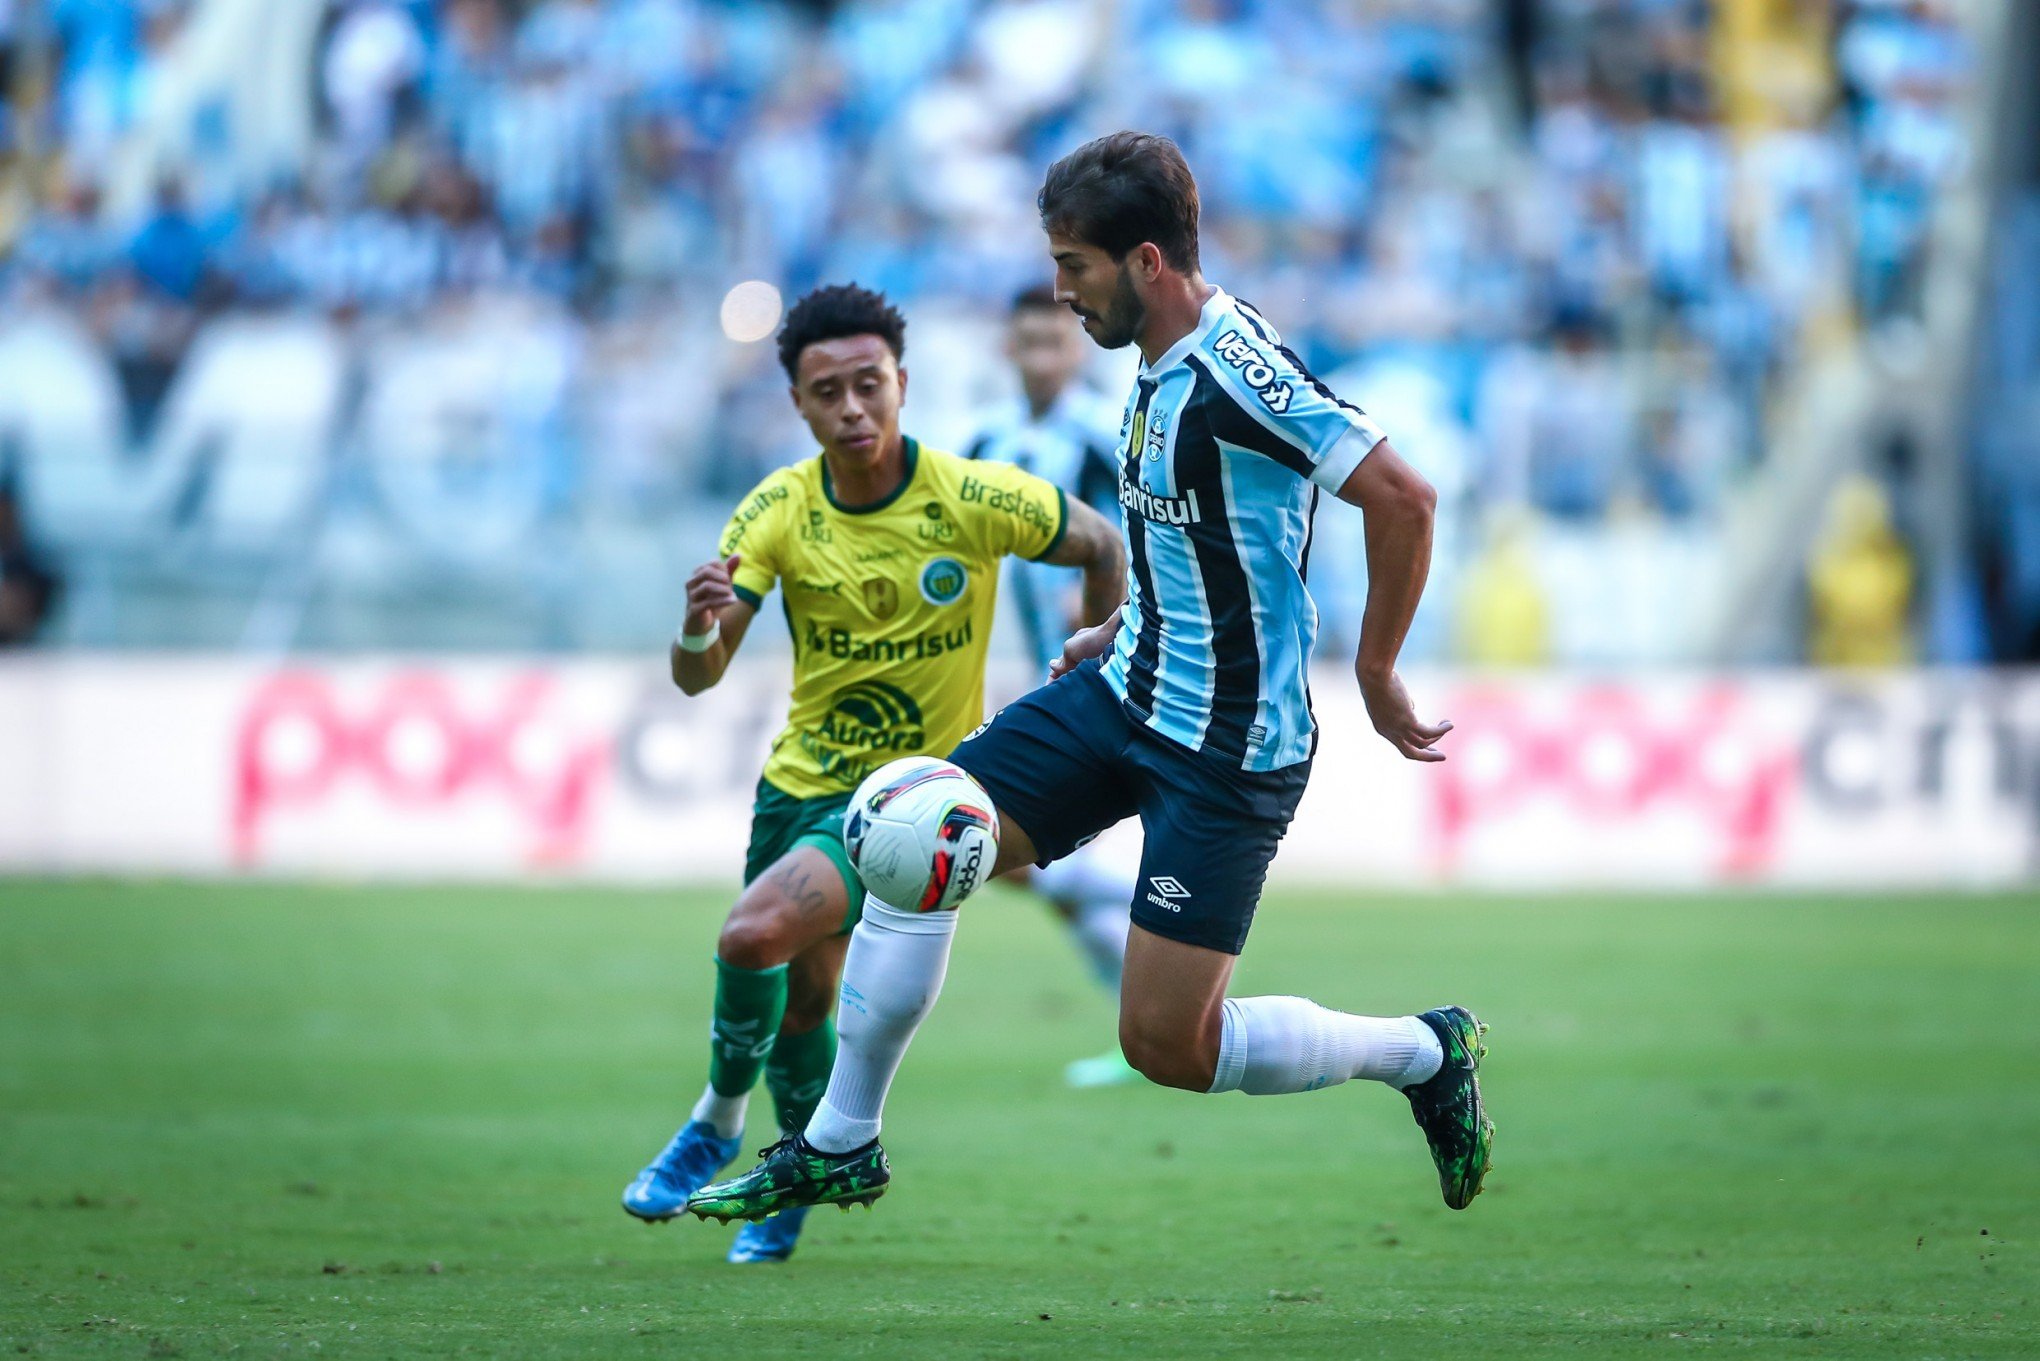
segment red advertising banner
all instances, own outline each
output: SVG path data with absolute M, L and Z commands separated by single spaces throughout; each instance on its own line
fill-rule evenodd
M 681 697 L 655 661 L 400 658 L 260 665 L 228 659 L 28 657 L 0 662 L 0 871 L 725 881 L 737 878 L 757 772 L 784 711 L 784 665 L 763 657 L 705 697 Z M 1280 880 L 1334 884 L 1468 883 L 1507 887 L 1720 885 L 2000 885 L 2032 881 L 2040 835 L 2040 680 L 2008 673 L 1905 673 L 1854 678 L 1804 672 L 1596 677 L 1417 674 L 1408 678 L 1421 712 L 1455 720 L 1443 765 L 1411 765 L 1375 737 L 1347 676 L 1329 672 L 1314 681 L 1322 737 L 1309 792 L 1276 866 Z M 1001 692 L 1017 693 L 1027 676 L 1000 675 Z

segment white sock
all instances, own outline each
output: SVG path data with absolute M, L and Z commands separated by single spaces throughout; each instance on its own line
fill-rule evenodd
M 939 995 L 956 926 L 957 912 L 900 912 L 867 894 L 862 919 L 853 932 L 845 962 L 837 1021 L 839 1048 L 826 1091 L 804 1133 L 810 1144 L 826 1152 L 845 1152 L 878 1137 L 884 1098 L 916 1029 Z
M 704 1092 L 693 1108 L 690 1119 L 711 1124 L 718 1136 L 726 1139 L 739 1137 L 743 1130 L 749 1096 L 749 1092 L 729 1097 L 719 1093 L 711 1086 L 705 1088 Z
M 1078 907 L 1070 926 L 1072 934 L 1100 982 L 1116 995 L 1120 986 L 1130 924 L 1127 900 L 1116 899 L 1105 903 L 1092 903 Z
M 1044 895 L 1071 913 L 1069 924 L 1072 935 L 1101 983 L 1116 994 L 1120 983 L 1130 921 L 1130 909 L 1137 877 L 1131 866 L 1111 863 L 1093 847 L 1086 847 L 1036 873 L 1035 884 Z
M 1274 996 L 1225 1000 L 1219 1062 L 1210 1092 L 1237 1090 L 1256 1095 L 1309 1091 L 1357 1078 L 1368 1078 L 1401 1088 L 1426 1080 L 1441 1068 L 1444 1053 L 1435 1033 L 1418 1017 L 1377 1018 L 1338 1012 L 1300 997 Z

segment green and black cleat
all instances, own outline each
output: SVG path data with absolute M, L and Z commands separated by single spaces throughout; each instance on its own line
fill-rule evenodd
M 846 1210 L 853 1204 L 869 1205 L 885 1192 L 891 1176 L 886 1154 L 876 1139 L 845 1153 L 830 1153 L 815 1149 L 800 1134 L 793 1134 L 761 1151 L 761 1161 L 743 1175 L 703 1187 L 688 1198 L 684 1209 L 702 1219 L 759 1221 L 800 1206 L 838 1204 Z
M 1416 1121 L 1424 1133 L 1439 1174 L 1441 1192 L 1448 1208 L 1465 1209 L 1480 1192 L 1489 1168 L 1494 1129 L 1485 1112 L 1476 1072 L 1487 1049 L 1478 1041 L 1488 1028 L 1463 1007 L 1451 1006 L 1424 1012 L 1419 1018 L 1438 1035 L 1444 1056 L 1441 1068 L 1432 1078 L 1405 1089 Z

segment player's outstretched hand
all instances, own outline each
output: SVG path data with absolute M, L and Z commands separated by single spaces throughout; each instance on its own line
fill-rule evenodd
M 731 577 L 741 561 L 741 554 L 733 554 L 725 559 L 712 560 L 696 568 L 687 580 L 686 595 L 687 609 L 684 626 L 686 632 L 696 635 L 707 633 L 719 616 L 722 609 L 737 602 Z
M 1359 680 L 1362 697 L 1376 731 L 1408 759 L 1423 762 L 1438 762 L 1447 759 L 1434 745 L 1455 726 L 1448 720 L 1429 726 L 1419 721 L 1399 676 L 1392 671 L 1381 677 L 1360 673 Z
M 1060 656 L 1050 660 L 1049 677 L 1054 680 L 1070 673 L 1086 660 L 1102 655 L 1110 649 L 1120 624 L 1120 616 L 1116 611 L 1109 619 L 1097 625 L 1079 630 L 1067 640 Z

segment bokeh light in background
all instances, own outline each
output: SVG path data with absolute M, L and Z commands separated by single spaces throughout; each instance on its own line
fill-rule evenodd
M 783 306 L 779 290 L 770 283 L 756 280 L 737 284 L 725 296 L 720 307 L 720 320 L 723 334 L 732 341 L 749 344 L 762 340 L 774 333 L 782 314 Z

